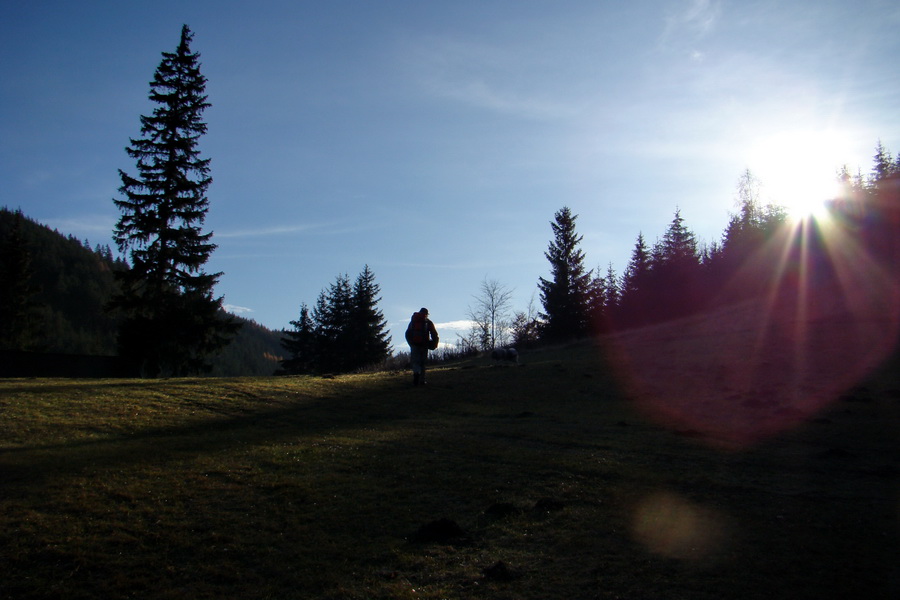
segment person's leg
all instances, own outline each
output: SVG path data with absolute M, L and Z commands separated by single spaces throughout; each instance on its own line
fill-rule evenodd
M 424 367 L 424 363 L 422 355 L 422 348 L 412 347 L 410 349 L 410 361 L 413 374 L 413 381 L 414 385 L 418 385 L 422 377 Z
M 423 347 L 421 351 L 422 352 L 421 356 L 420 369 L 420 383 L 425 385 L 426 381 L 425 378 L 426 368 L 428 349 Z

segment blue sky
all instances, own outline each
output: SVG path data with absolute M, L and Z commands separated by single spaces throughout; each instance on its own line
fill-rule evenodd
M 894 152 L 900 151 L 900 5 L 888 0 L 783 2 L 726 0 L 511 2 L 321 1 L 6 1 L 0 14 L 0 204 L 94 244 L 111 244 L 119 170 L 136 170 L 123 149 L 139 132 L 139 115 L 151 113 L 148 84 L 164 52 L 176 49 L 182 23 L 192 27 L 212 107 L 203 115 L 210 129 L 199 147 L 213 163 L 207 226 L 219 246 L 207 270 L 224 272 L 216 291 L 234 311 L 274 329 L 286 327 L 341 272 L 355 277 L 368 263 L 382 288 L 381 306 L 402 349 L 402 330 L 412 311 L 427 305 L 446 342 L 456 339 L 450 323 L 464 320 L 483 279 L 494 279 L 514 290 L 514 309 L 524 310 L 549 266 L 544 256 L 554 213 L 565 204 L 574 210 L 588 268 L 613 266 L 621 274 L 639 232 L 651 243 L 663 234 L 677 207 L 701 241 L 718 240 L 734 207 L 737 180 L 747 167 L 759 177 L 773 200 L 826 194 L 832 173 L 842 164 L 868 172 L 878 139 Z

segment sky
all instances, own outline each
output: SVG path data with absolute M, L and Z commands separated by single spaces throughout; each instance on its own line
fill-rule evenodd
M 275 330 L 285 328 L 341 273 L 353 279 L 368 265 L 374 271 L 396 350 L 404 349 L 403 331 L 412 312 L 427 306 L 444 342 L 454 343 L 485 280 L 497 282 L 513 292 L 512 310 L 540 309 L 537 279 L 551 277 L 544 253 L 553 236 L 549 222 L 564 205 L 575 212 L 587 269 L 624 271 L 639 233 L 651 244 L 663 235 L 677 209 L 701 242 L 719 241 L 735 205 L 739 177 L 750 168 L 772 202 L 827 199 L 838 167 L 869 173 L 878 140 L 896 154 L 900 149 L 900 5 L 893 0 L 811 1 L 680 0 L 656 1 L 280 1 L 178 0 L 90 1 L 5 0 L 0 7 L 0 203 L 62 233 L 111 247 L 121 170 L 137 171 L 124 149 L 140 132 L 139 116 L 152 113 L 148 84 L 164 53 L 176 50 L 183 23 L 192 29 L 211 107 L 202 115 L 209 128 L 198 148 L 211 162 L 210 206 L 205 225 L 218 246 L 205 270 L 223 273 L 216 288 L 229 310 Z

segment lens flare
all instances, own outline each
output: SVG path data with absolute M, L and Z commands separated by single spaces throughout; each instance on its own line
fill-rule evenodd
M 633 524 L 633 535 L 648 551 L 671 558 L 694 561 L 703 561 L 721 554 L 727 538 L 727 520 L 715 511 L 687 500 L 679 495 L 667 492 L 659 492 L 646 497 L 636 508 Z
M 731 300 L 718 303 L 719 308 L 687 318 L 611 336 L 612 353 L 623 382 L 637 406 L 653 419 L 699 440 L 729 448 L 745 447 L 812 417 L 878 366 L 896 346 L 900 316 L 900 288 L 897 270 L 900 263 L 900 240 L 894 234 L 900 227 L 879 229 L 884 248 L 864 236 L 865 218 L 848 225 L 835 218 L 828 222 L 806 219 L 783 228 L 745 262 L 722 293 Z M 900 200 L 893 210 L 900 213 Z

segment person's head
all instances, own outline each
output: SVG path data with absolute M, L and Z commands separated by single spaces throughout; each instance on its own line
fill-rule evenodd
M 424 316 L 427 317 L 429 314 L 428 308 L 422 307 L 419 312 Z

